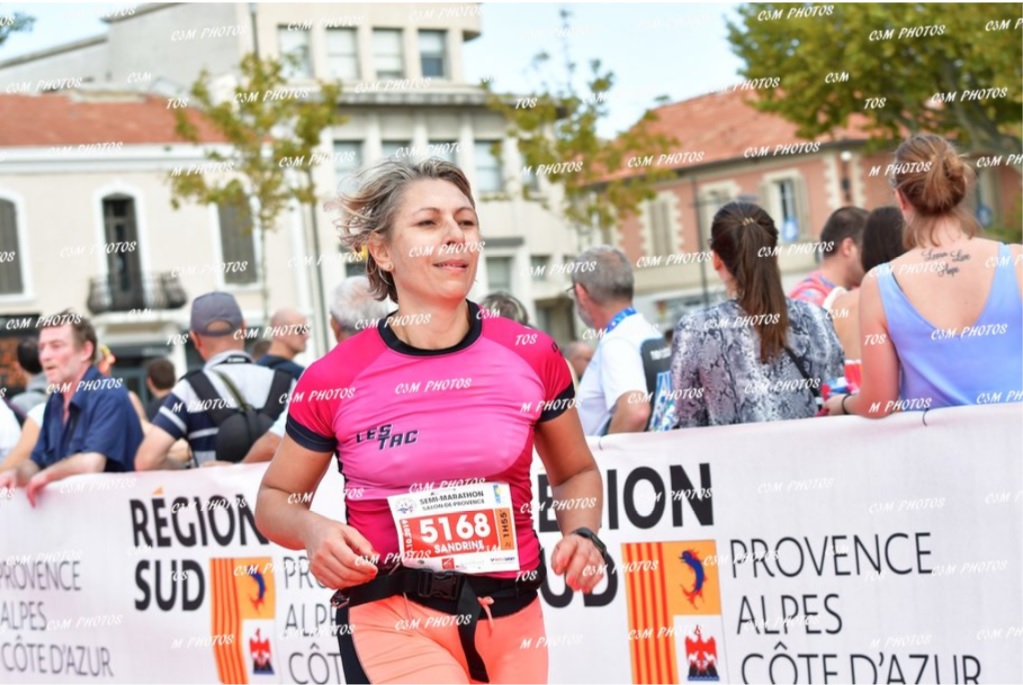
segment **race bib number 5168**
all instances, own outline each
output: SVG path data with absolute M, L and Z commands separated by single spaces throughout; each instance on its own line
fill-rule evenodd
M 442 571 L 451 570 L 467 573 L 483 573 L 518 570 L 518 557 L 509 486 L 503 483 L 482 483 L 393 496 L 388 498 L 397 529 L 403 562 L 407 566 Z

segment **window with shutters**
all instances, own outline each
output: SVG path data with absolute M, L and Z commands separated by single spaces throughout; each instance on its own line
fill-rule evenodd
M 281 58 L 284 63 L 283 74 L 286 79 L 290 80 L 296 78 L 312 78 L 312 72 L 310 49 L 310 30 L 290 30 L 285 26 L 278 26 L 278 45 Z
M 765 175 L 764 182 L 761 186 L 761 194 L 764 200 L 762 206 L 772 217 L 779 232 L 779 243 L 789 243 L 809 239 L 810 233 L 808 210 L 809 210 L 804 181 L 799 175 L 790 171 Z
M 222 262 L 247 262 L 247 268 L 237 271 L 225 270 L 223 276 L 226 285 L 249 285 L 257 282 L 258 266 L 255 245 L 256 237 L 251 218 L 251 213 L 248 206 L 225 203 L 218 206 Z
M 493 147 L 496 141 L 479 141 L 475 142 L 476 193 L 500 192 L 504 191 L 504 185 L 500 159 L 494 154 Z
M 675 248 L 672 233 L 673 227 L 671 207 L 670 201 L 666 198 L 660 197 L 649 203 L 648 207 L 651 238 L 651 255 L 668 255 L 675 252 Z
M 102 206 L 105 243 L 109 245 L 126 245 L 135 244 L 136 249 L 125 250 L 119 249 L 108 251 L 106 255 L 107 281 L 112 305 L 115 311 L 119 311 L 126 307 L 143 306 L 143 282 L 138 244 L 137 221 L 134 197 L 124 194 L 116 193 L 102 198 Z
M 422 73 L 423 77 L 446 78 L 446 31 L 430 30 L 420 30 L 419 35 L 419 45 Z
M 374 64 L 377 79 L 403 79 L 405 75 L 401 30 L 389 29 L 373 29 L 373 46 Z
M 356 30 L 349 28 L 329 28 L 326 33 L 328 70 L 332 78 L 355 80 L 359 78 L 358 56 L 356 36 Z
M 20 294 L 24 292 L 21 267 L 22 261 L 18 242 L 17 217 L 14 204 L 7 200 L 0 199 L 0 295 L 9 295 Z
M 497 290 L 508 292 L 512 291 L 512 257 L 508 256 L 498 256 L 496 257 L 487 257 L 486 260 L 489 283 L 489 290 L 492 292 Z

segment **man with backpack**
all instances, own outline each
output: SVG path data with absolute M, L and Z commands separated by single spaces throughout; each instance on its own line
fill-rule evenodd
M 190 338 L 205 362 L 203 369 L 187 374 L 177 382 L 153 420 L 153 426 L 137 452 L 135 464 L 138 470 L 152 470 L 236 463 L 242 461 L 251 446 L 270 426 L 285 408 L 294 382 L 288 373 L 257 365 L 244 349 L 244 336 L 235 334 L 245 328 L 241 311 L 233 295 L 223 292 L 211 292 L 195 298 L 191 310 Z M 167 453 L 174 441 L 180 438 L 187 439 L 194 458 L 184 465 L 168 457 Z

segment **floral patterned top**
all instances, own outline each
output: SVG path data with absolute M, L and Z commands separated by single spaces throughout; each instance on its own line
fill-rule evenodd
M 759 321 L 741 309 L 734 298 L 712 307 L 687 314 L 678 322 L 673 339 L 671 368 L 680 427 L 720 425 L 813 417 L 818 410 L 812 387 L 820 388 L 821 383 L 843 374 L 844 353 L 826 311 L 815 305 L 787 298 L 789 323 L 788 346 L 802 365 L 810 379 L 805 378 L 788 354 L 783 350 L 765 365 L 759 361 L 760 341 L 755 326 Z

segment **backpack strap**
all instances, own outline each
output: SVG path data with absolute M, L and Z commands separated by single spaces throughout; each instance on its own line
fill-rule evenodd
M 270 389 L 266 404 L 262 409 L 261 412 L 275 421 L 286 408 L 288 401 L 287 395 L 293 381 L 293 377 L 288 373 L 282 370 L 274 370 L 274 377 Z M 284 401 L 281 397 L 285 397 Z
M 184 377 L 193 389 L 200 401 L 207 405 L 206 413 L 218 427 L 228 418 L 234 414 L 236 410 L 222 406 L 221 397 L 203 370 L 199 370 L 188 374 Z M 223 374 L 218 374 L 223 379 Z

